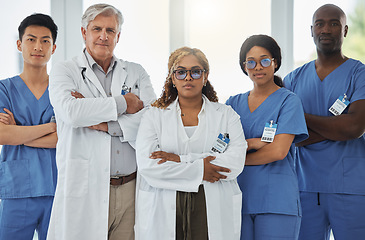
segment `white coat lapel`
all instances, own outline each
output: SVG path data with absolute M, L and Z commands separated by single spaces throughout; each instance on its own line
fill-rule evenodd
M 184 150 L 180 148 L 182 144 L 179 144 L 180 141 L 185 141 L 182 139 L 184 135 L 180 134 L 183 129 L 181 129 L 182 127 L 180 122 L 179 122 L 177 110 L 177 100 L 173 102 L 163 111 L 164 113 L 161 120 L 162 122 L 161 126 L 164 126 L 161 130 L 161 150 L 164 151 L 179 154 L 186 154 Z
M 207 136 L 209 139 L 208 138 L 206 142 L 206 146 L 204 146 L 204 149 L 210 149 L 213 145 L 220 132 L 222 119 L 223 115 L 221 111 L 218 110 L 220 106 L 217 104 L 211 102 L 204 96 L 206 107 L 206 120 L 207 118 L 206 124 L 206 128 Z
M 90 91 L 94 94 L 94 97 L 99 97 L 101 94 L 103 97 L 107 97 L 105 91 L 102 86 L 100 82 L 97 77 L 93 71 L 89 66 L 87 62 L 87 60 L 84 51 L 87 51 L 84 49 L 83 53 L 77 59 L 78 64 L 80 67 L 81 68 L 80 73 L 82 76 L 84 83 L 88 86 L 89 86 Z M 100 93 L 99 96 L 97 95 L 93 88 L 96 88 L 99 93 Z
M 127 76 L 128 75 L 126 69 L 125 71 L 125 66 L 123 62 L 119 60 L 117 60 L 117 63 L 114 69 L 113 74 L 111 88 L 112 96 L 117 96 L 121 95 L 122 89 L 122 87 L 126 80 Z
M 85 78 L 84 81 L 90 81 L 96 88 L 100 93 L 102 96 L 106 98 L 107 96 L 104 89 L 103 88 L 100 82 L 91 68 L 87 67 L 86 66 L 86 71 L 84 73 Z

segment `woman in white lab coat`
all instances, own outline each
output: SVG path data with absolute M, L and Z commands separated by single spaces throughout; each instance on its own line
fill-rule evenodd
M 200 50 L 184 47 L 177 50 L 170 55 L 168 66 L 169 72 L 162 95 L 143 116 L 138 133 L 136 147 L 138 171 L 136 201 L 136 223 L 135 227 L 136 239 L 140 240 L 149 239 L 197 239 L 201 240 L 208 239 L 239 239 L 241 220 L 240 212 L 241 206 L 241 192 L 237 184 L 236 178 L 243 169 L 247 147 L 239 117 L 229 106 L 217 103 L 218 99 L 214 90 L 208 79 L 209 71 L 209 65 L 205 56 Z

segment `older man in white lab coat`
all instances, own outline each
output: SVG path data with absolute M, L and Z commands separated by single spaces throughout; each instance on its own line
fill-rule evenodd
M 72 60 L 56 65 L 52 70 L 50 80 L 50 97 L 56 116 L 59 140 L 58 140 L 56 157 L 59 173 L 57 186 L 48 234 L 48 239 L 78 240 L 83 239 L 94 240 L 111 239 L 133 239 L 135 185 L 136 167 L 135 151 L 133 147 L 143 108 L 154 100 L 155 96 L 149 77 L 146 72 L 140 65 L 118 59 L 112 54 L 119 39 L 121 26 L 123 19 L 119 10 L 107 4 L 97 4 L 88 8 L 82 18 L 82 34 L 86 47 L 80 55 Z

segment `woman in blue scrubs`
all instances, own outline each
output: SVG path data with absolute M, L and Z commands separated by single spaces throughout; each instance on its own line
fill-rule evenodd
M 301 216 L 301 210 L 297 178 L 294 166 L 294 143 L 299 142 L 308 137 L 301 100 L 294 94 L 283 87 L 281 78 L 274 74 L 281 66 L 281 53 L 280 48 L 274 39 L 265 35 L 254 35 L 245 40 L 240 50 L 240 66 L 244 73 L 250 77 L 254 86 L 251 91 L 233 96 L 228 99 L 226 104 L 231 106 L 239 114 L 248 145 L 245 167 L 237 179 L 243 193 L 242 218 L 241 239 L 247 240 L 294 239 L 298 238 Z

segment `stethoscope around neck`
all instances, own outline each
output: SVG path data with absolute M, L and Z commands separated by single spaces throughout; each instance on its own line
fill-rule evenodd
M 129 87 L 125 84 L 123 84 L 121 94 L 124 95 L 130 92 L 131 92 L 131 88 Z M 85 77 L 85 73 L 86 69 L 84 66 L 81 71 L 81 73 L 83 80 L 87 79 Z M 139 85 L 138 82 L 135 86 L 136 89 L 138 89 L 138 97 L 139 95 Z
M 81 74 L 84 81 L 85 79 L 85 75 L 84 74 L 86 70 L 85 66 L 83 69 L 82 67 Z

